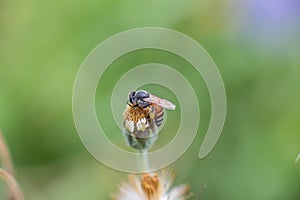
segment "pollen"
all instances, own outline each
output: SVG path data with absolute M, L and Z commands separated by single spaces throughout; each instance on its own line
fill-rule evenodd
M 171 188 L 174 181 L 175 176 L 175 172 L 172 170 L 164 170 L 157 173 L 145 173 L 140 176 L 134 175 L 130 175 L 128 182 L 123 182 L 119 189 L 118 193 L 113 194 L 113 199 L 116 200 L 189 200 L 192 196 L 189 185 L 183 184 L 176 187 Z
M 145 195 L 147 196 L 147 200 L 156 200 L 159 195 L 159 190 L 160 182 L 157 174 L 152 175 L 148 174 L 143 174 L 141 178 L 141 186 L 143 190 Z
M 128 117 L 130 120 L 136 123 L 137 123 L 139 119 L 146 118 L 148 116 L 149 112 L 149 110 L 147 109 L 143 110 L 145 109 L 139 108 L 129 108 Z

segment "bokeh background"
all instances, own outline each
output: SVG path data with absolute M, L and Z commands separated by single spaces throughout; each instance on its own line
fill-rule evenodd
M 300 196 L 300 163 L 293 162 L 300 151 L 300 66 L 300 2 L 296 0 L 227 0 L 223 1 L 211 0 L 189 0 L 183 1 L 165 0 L 139 1 L 135 0 L 119 1 L 104 0 L 100 1 L 33 0 L 23 1 L 0 1 L 0 127 L 8 143 L 15 165 L 18 181 L 28 200 L 54 200 L 110 199 L 110 194 L 117 190 L 117 186 L 127 175 L 104 166 L 94 159 L 82 145 L 76 132 L 72 116 L 72 90 L 75 77 L 80 65 L 89 52 L 100 42 L 112 35 L 135 27 L 156 26 L 174 29 L 190 36 L 203 45 L 219 67 L 226 87 L 228 106 L 226 123 L 220 140 L 209 156 L 202 160 L 197 159 L 198 152 L 210 119 L 210 104 L 209 95 L 201 78 L 195 75 L 188 64 L 176 56 L 164 52 L 145 50 L 129 54 L 116 61 L 107 72 L 96 98 L 97 102 L 108 101 L 114 84 L 121 72 L 117 70 L 121 66 L 128 70 L 135 65 L 151 62 L 167 64 L 177 69 L 189 79 L 198 92 L 199 103 L 201 107 L 201 120 L 198 136 L 187 152 L 172 166 L 178 173 L 176 184 L 187 182 L 191 184 L 193 193 L 197 194 L 203 184 L 207 186 L 201 199 L 259 199 L 270 200 L 281 199 L 298 200 Z M 127 148 L 113 121 L 104 121 L 105 126 L 113 131 L 108 136 L 115 142 Z M 165 88 L 155 85 L 148 85 L 144 87 L 162 96 L 168 96 L 176 102 L 176 98 Z M 99 104 L 96 109 L 100 119 L 106 109 Z M 173 136 L 165 134 L 157 145 L 161 145 Z M 0 183 L 0 199 L 4 199 L 4 184 Z M 170 133 L 178 127 L 177 122 L 170 126 Z M 177 116 L 174 112 L 174 123 Z

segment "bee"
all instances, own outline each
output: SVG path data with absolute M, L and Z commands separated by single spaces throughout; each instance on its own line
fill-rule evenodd
M 133 91 L 129 93 L 127 105 L 123 114 L 124 119 L 123 123 L 125 136 L 129 145 L 134 148 L 140 150 L 146 150 L 150 148 L 154 143 L 157 138 L 158 128 L 162 123 L 164 119 L 165 113 L 165 109 L 171 110 L 175 110 L 176 106 L 169 101 L 153 95 L 148 92 L 143 90 Z

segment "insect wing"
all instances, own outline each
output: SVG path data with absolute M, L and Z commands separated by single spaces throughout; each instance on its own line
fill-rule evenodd
M 175 105 L 169 101 L 158 97 L 153 95 L 149 95 L 151 96 L 148 98 L 144 98 L 143 100 L 147 102 L 152 103 L 167 109 L 171 110 L 175 110 L 176 106 L 177 105 Z

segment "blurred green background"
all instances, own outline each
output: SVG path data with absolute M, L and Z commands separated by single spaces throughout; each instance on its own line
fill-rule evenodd
M 193 193 L 197 194 L 203 184 L 208 185 L 202 199 L 260 199 L 269 200 L 284 199 L 295 200 L 300 198 L 300 163 L 293 162 L 300 151 L 300 77 L 300 39 L 300 3 L 296 0 L 276 0 L 272 1 L 246 0 L 227 0 L 223 1 L 211 0 L 161 1 L 157 0 L 147 1 L 112 1 L 108 0 L 96 1 L 35 0 L 21 1 L 0 1 L 0 127 L 6 139 L 14 161 L 19 183 L 28 200 L 57 200 L 108 199 L 126 174 L 111 169 L 99 163 L 86 150 L 79 140 L 72 117 L 72 88 L 77 71 L 87 54 L 99 43 L 114 34 L 136 27 L 154 26 L 170 28 L 188 35 L 201 43 L 215 61 L 223 77 L 227 94 L 227 117 L 223 133 L 218 143 L 209 156 L 202 160 L 197 159 L 198 151 L 210 119 L 210 102 L 208 93 L 202 79 L 196 76 L 186 62 L 175 56 L 164 52 L 145 50 L 131 53 L 117 60 L 107 72 L 103 92 L 97 93 L 96 101 L 107 100 L 116 80 L 118 66 L 125 66 L 127 70 L 138 64 L 153 62 L 167 64 L 181 71 L 199 90 L 198 96 L 201 108 L 201 121 L 198 136 L 187 152 L 172 166 L 178 173 L 177 183 L 187 182 L 191 184 Z M 157 86 L 146 86 L 147 89 L 162 96 L 169 95 L 168 90 Z M 124 142 L 120 134 L 112 131 L 111 139 L 125 148 Z M 4 185 L 0 184 L 0 199 L 4 199 Z M 99 118 L 103 112 L 101 105 L 96 105 Z M 108 128 L 116 126 L 111 122 L 105 124 Z M 167 141 L 171 138 L 164 135 L 162 141 Z

